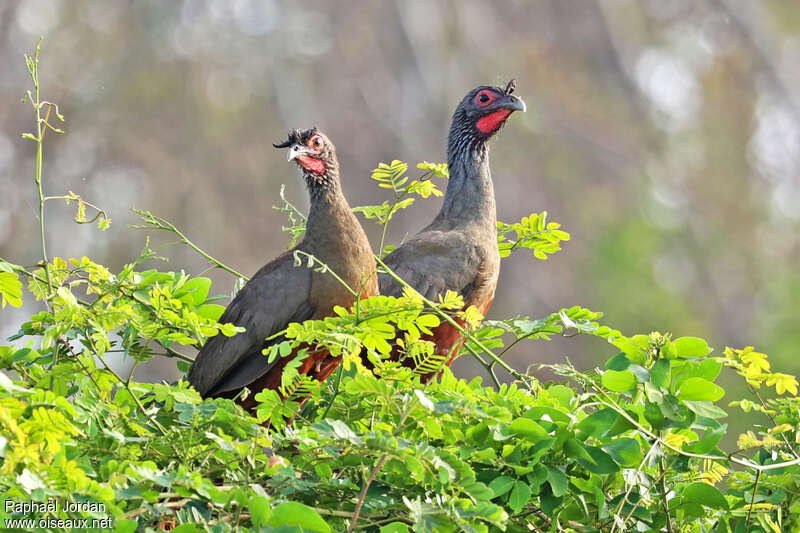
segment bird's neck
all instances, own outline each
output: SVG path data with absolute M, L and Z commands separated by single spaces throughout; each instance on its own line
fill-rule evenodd
M 452 141 L 452 136 L 448 149 L 448 157 L 449 179 L 442 207 L 435 221 L 446 222 L 451 226 L 475 224 L 484 225 L 495 231 L 496 223 L 496 207 L 489 163 L 489 147 L 487 142 L 460 143 Z
M 330 224 L 341 210 L 343 205 L 347 207 L 347 203 L 341 190 L 338 175 L 329 171 L 319 175 L 306 172 L 305 178 L 310 199 L 310 205 L 308 218 L 306 222 L 307 233 L 313 233 L 319 229 L 324 230 L 325 226 Z
M 329 172 L 324 182 L 309 183 L 310 205 L 306 226 L 305 237 L 300 247 L 310 253 L 319 253 L 330 248 L 335 249 L 341 246 L 343 240 L 352 239 L 353 227 L 358 226 L 358 222 L 342 192 L 340 183 L 337 175 L 331 176 Z

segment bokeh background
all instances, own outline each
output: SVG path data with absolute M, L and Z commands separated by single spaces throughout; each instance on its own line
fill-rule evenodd
M 39 258 L 37 209 L 32 183 L 34 146 L 19 135 L 33 128 L 32 109 L 19 101 L 29 84 L 23 58 L 44 34 L 41 69 L 43 97 L 59 104 L 67 119 L 66 135 L 46 137 L 45 192 L 60 195 L 70 189 L 107 209 L 115 224 L 106 232 L 70 222 L 75 208 L 48 203 L 48 243 L 51 256 L 89 256 L 117 271 L 141 251 L 146 234 L 126 227 L 137 220 L 130 207 L 146 208 L 174 222 L 206 251 L 248 274 L 287 247 L 283 215 L 274 211 L 282 182 L 291 201 L 307 206 L 299 173 L 272 146 L 290 128 L 318 125 L 336 142 L 351 205 L 378 203 L 389 197 L 368 179 L 379 161 L 443 161 L 450 114 L 461 97 L 476 84 L 504 83 L 513 76 L 530 111 L 515 115 L 492 145 L 492 165 L 500 220 L 512 222 L 533 211 L 546 210 L 573 235 L 562 251 L 544 263 L 521 251 L 505 260 L 491 317 L 541 316 L 575 303 L 606 312 L 606 323 L 630 334 L 658 331 L 706 337 L 714 347 L 756 345 L 784 372 L 800 373 L 800 304 L 800 8 L 796 1 L 736 0 L 339 1 L 215 0 L 2 0 L 0 14 L 0 256 L 18 264 L 33 264 Z M 592 367 L 614 353 L 599 339 L 572 339 L 523 343 L 509 355 L 517 367 L 569 358 L 580 367 Z M 420 229 L 436 212 L 441 201 L 433 198 L 399 215 L 389 235 L 393 242 Z M 208 265 L 190 250 L 178 246 L 159 249 L 171 262 L 160 267 L 199 273 Z M 29 296 L 25 308 L 0 311 L 0 336 L 7 337 L 37 307 Z M 146 379 L 174 379 L 174 362 L 155 362 L 137 376 Z M 229 293 L 233 278 L 213 271 L 216 293 Z M 456 373 L 465 377 L 480 372 L 466 356 L 455 364 Z M 376 245 L 378 228 L 366 225 Z

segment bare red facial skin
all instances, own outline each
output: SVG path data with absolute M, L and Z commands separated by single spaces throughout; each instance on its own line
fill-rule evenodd
M 498 97 L 492 92 L 488 90 L 482 90 L 476 95 L 474 100 L 475 104 L 481 107 L 486 107 Z
M 319 174 L 323 174 L 325 171 L 325 164 L 319 159 L 305 155 L 301 155 L 296 158 L 300 165 L 301 165 L 307 170 L 314 173 Z
M 501 109 L 481 118 L 476 122 L 476 126 L 482 133 L 487 134 L 494 132 L 508 117 L 511 114 L 512 110 L 506 109 Z

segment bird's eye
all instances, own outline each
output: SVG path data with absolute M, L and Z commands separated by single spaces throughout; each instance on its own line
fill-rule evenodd
M 491 103 L 495 98 L 495 97 L 491 92 L 487 90 L 483 90 L 478 93 L 475 98 L 475 103 L 481 107 L 485 107 Z
M 308 142 L 308 146 L 316 150 L 322 149 L 323 143 L 322 139 L 320 135 L 314 135 Z

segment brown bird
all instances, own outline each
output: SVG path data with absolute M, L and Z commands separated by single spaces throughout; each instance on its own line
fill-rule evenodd
M 450 177 L 441 209 L 432 223 L 387 256 L 384 261 L 386 265 L 422 295 L 434 301 L 449 291 L 455 291 L 463 296 L 465 307 L 474 305 L 483 315 L 487 312 L 493 300 L 500 270 L 500 258 L 498 250 L 496 208 L 489 163 L 489 139 L 498 132 L 513 111 L 526 109 L 524 102 L 512 94 L 516 84 L 511 80 L 506 87 L 480 86 L 469 92 L 458 105 L 453 116 L 449 135 L 447 152 Z M 435 342 L 435 354 L 449 355 L 446 365 L 451 364 L 463 342 L 459 330 L 444 322 L 426 339 Z M 378 276 L 381 295 L 400 296 L 403 290 L 402 286 L 385 273 Z M 433 377 L 432 373 L 423 376 L 423 382 Z M 393 352 L 393 360 L 400 356 Z
M 218 335 L 209 339 L 199 352 L 188 375 L 189 381 L 203 397 L 233 397 L 246 386 L 254 393 L 240 403 L 251 410 L 257 403 L 253 399 L 256 392 L 265 389 L 278 390 L 283 369 L 296 352 L 269 363 L 261 351 L 271 343 L 280 342 L 281 338 L 268 342 L 264 340 L 279 332 L 292 322 L 323 318 L 332 315 L 334 306 L 350 307 L 356 298 L 330 274 L 312 271 L 305 263 L 296 267 L 293 255 L 296 250 L 312 255 L 325 264 L 364 299 L 377 293 L 374 258 L 367 237 L 342 193 L 335 147 L 322 132 L 313 129 L 290 131 L 288 140 L 274 147 L 289 148 L 287 160 L 296 162 L 301 169 L 310 197 L 310 206 L 304 238 L 295 248 L 284 253 L 260 269 L 238 293 L 221 317 L 220 322 L 231 322 L 247 330 L 232 337 Z M 321 381 L 327 378 L 339 364 L 341 358 L 332 358 L 325 350 L 318 350 L 307 356 L 299 370 L 300 374 L 308 374 Z

